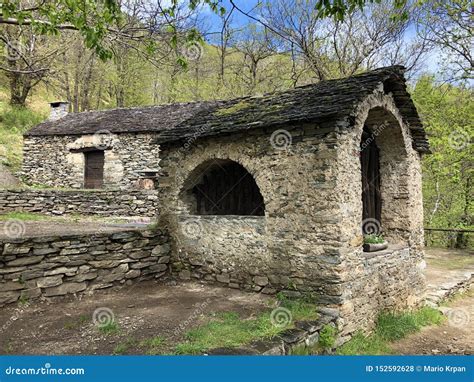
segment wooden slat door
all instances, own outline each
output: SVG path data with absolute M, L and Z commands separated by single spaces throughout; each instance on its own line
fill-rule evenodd
M 97 150 L 97 151 L 84 152 L 85 158 L 84 188 L 92 189 L 103 188 L 104 162 L 104 151 Z
M 375 141 L 375 137 L 367 130 L 365 128 L 362 137 L 362 142 L 366 142 L 366 146 L 362 148 L 361 155 L 362 183 L 363 218 L 364 219 L 375 219 L 380 222 L 381 220 L 381 205 L 380 182 L 380 174 L 379 151 Z

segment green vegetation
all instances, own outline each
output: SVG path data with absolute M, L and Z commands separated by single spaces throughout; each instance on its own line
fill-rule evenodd
M 0 221 L 12 220 L 31 221 L 42 221 L 47 220 L 52 218 L 52 217 L 35 213 L 24 212 L 20 212 L 14 211 L 16 212 L 11 212 L 3 214 L 0 215 Z
M 22 134 L 30 128 L 44 120 L 44 116 L 27 108 L 15 107 L 10 107 L 0 101 L 0 164 L 4 165 L 14 172 L 20 169 L 22 157 Z
M 385 313 L 380 315 L 377 321 L 375 330 L 373 334 L 366 336 L 361 332 L 357 332 L 351 339 L 337 350 L 337 354 L 346 355 L 372 355 L 391 354 L 390 342 L 404 338 L 408 335 L 418 331 L 424 326 L 441 324 L 444 319 L 442 315 L 438 310 L 428 307 L 424 307 L 415 311 L 399 313 Z
M 175 350 L 177 354 L 196 354 L 204 352 L 209 349 L 221 347 L 237 347 L 249 343 L 254 340 L 265 338 L 272 338 L 280 332 L 285 329 L 274 325 L 271 321 L 269 313 L 260 315 L 254 318 L 242 319 L 237 313 L 231 312 L 217 314 L 210 322 L 193 329 L 186 333 L 186 342 L 177 345 Z
M 335 327 L 330 325 L 326 325 L 321 329 L 319 339 L 319 345 L 324 349 L 329 349 L 333 348 L 335 343 L 337 331 Z
M 120 328 L 117 322 L 115 321 L 111 321 L 103 325 L 98 326 L 99 331 L 103 334 L 108 335 L 115 334 L 119 332 Z
M 215 314 L 208 322 L 189 331 L 185 335 L 186 341 L 177 345 L 174 350 L 178 354 L 197 354 L 202 353 L 209 349 L 221 347 L 238 347 L 249 343 L 256 340 L 273 338 L 281 332 L 292 327 L 295 320 L 313 320 L 317 318 L 316 307 L 309 298 L 301 299 L 289 299 L 279 294 L 280 304 L 280 308 L 287 310 L 282 314 L 291 313 L 284 317 L 287 321 L 287 325 L 276 325 L 272 319 L 271 312 L 269 311 L 244 319 L 234 312 L 228 312 Z
M 472 166 L 473 148 L 472 141 L 474 113 L 474 105 L 473 88 L 446 84 L 442 85 L 437 84 L 434 77 L 425 76 L 418 81 L 412 93 L 417 108 L 423 120 L 424 126 L 428 134 L 432 153 L 423 157 L 423 189 L 425 226 L 435 228 L 457 228 L 474 229 L 472 196 L 474 183 Z M 472 235 L 460 233 L 433 233 L 426 237 L 428 245 L 457 247 L 459 248 L 472 247 Z
M 75 330 L 79 328 L 89 321 L 90 319 L 90 317 L 85 315 L 82 315 L 77 318 L 70 321 L 68 321 L 64 324 L 64 328 L 68 330 Z
M 380 235 L 373 234 L 369 234 L 364 236 L 364 243 L 367 244 L 380 244 L 385 242 L 384 238 Z
M 247 109 L 249 106 L 248 102 L 242 101 L 239 102 L 231 106 L 226 108 L 222 108 L 218 109 L 215 113 L 215 115 L 220 116 L 224 116 L 231 115 L 240 111 Z
M 140 343 L 140 347 L 144 348 L 146 353 L 146 354 L 151 355 L 161 354 L 163 353 L 163 349 L 165 345 L 165 340 L 162 336 L 157 336 L 152 338 L 145 340 Z

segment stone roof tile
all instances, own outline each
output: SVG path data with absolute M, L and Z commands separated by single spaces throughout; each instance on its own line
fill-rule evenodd
M 157 143 L 171 142 L 194 137 L 197 131 L 200 137 L 232 133 L 251 129 L 309 122 L 323 123 L 328 121 L 339 122 L 352 120 L 358 104 L 366 97 L 382 85 L 387 93 L 392 93 L 396 104 L 412 133 L 415 149 L 422 152 L 429 152 L 429 147 L 424 130 L 413 102 L 407 90 L 404 75 L 404 68 L 400 66 L 392 66 L 341 79 L 329 80 L 284 91 L 256 97 L 245 97 L 231 100 L 179 103 L 156 106 L 135 108 L 122 108 L 69 114 L 61 119 L 42 123 L 27 132 L 24 136 L 75 135 L 91 134 L 105 130 L 114 133 L 134 133 L 151 132 L 155 134 Z

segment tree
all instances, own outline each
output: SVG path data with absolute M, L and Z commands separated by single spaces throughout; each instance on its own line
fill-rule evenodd
M 301 55 L 312 69 L 317 80 L 322 80 L 352 75 L 360 71 L 369 69 L 382 58 L 389 47 L 402 39 L 412 20 L 408 17 L 402 17 L 410 12 L 412 6 L 407 4 L 402 8 L 393 8 L 392 3 L 388 1 L 378 2 L 367 6 L 362 10 L 357 7 L 350 8 L 345 14 L 344 18 L 321 18 L 320 1 L 316 0 L 274 0 L 265 2 L 261 17 L 265 25 L 287 45 L 287 49 L 296 48 L 297 53 Z M 397 60 L 403 56 L 396 54 Z
M 259 71 L 264 60 L 276 54 L 277 53 L 276 46 L 274 39 L 274 35 L 257 24 L 253 23 L 246 26 L 244 30 L 236 36 L 234 46 L 236 50 L 242 54 L 243 58 L 243 63 L 246 70 L 241 74 L 246 79 L 248 91 L 249 94 L 254 94 L 255 91 L 259 82 L 263 81 L 266 78 L 261 78 Z
M 442 57 L 441 63 L 449 79 L 454 80 L 473 79 L 474 75 L 473 36 L 473 31 L 474 9 L 471 2 L 467 0 L 434 0 L 426 3 L 423 7 L 425 12 L 424 17 L 420 19 L 419 29 L 424 35 L 425 40 L 435 45 L 441 51 Z
M 423 188 L 425 211 L 425 224 L 430 227 L 453 228 L 473 228 L 473 205 L 472 201 L 474 185 L 474 170 L 472 161 L 473 151 L 471 141 L 473 132 L 472 123 L 474 112 L 473 90 L 466 87 L 446 84 L 442 85 L 436 84 L 433 77 L 425 76 L 418 81 L 413 92 L 413 97 L 421 116 L 430 141 L 430 145 L 433 153 L 423 158 Z M 460 246 L 465 245 L 465 238 L 462 234 L 454 238 L 456 245 Z
M 50 74 L 51 70 L 51 64 L 58 55 L 61 49 L 54 47 L 50 47 L 45 42 L 46 37 L 41 35 L 36 35 L 33 31 L 31 27 L 20 27 L 16 28 L 3 26 L 0 30 L 0 39 L 5 45 L 4 57 L 2 57 L 0 64 L 0 70 L 4 71 L 9 79 L 10 95 L 10 104 L 17 106 L 25 106 L 26 100 L 32 89 L 36 86 Z

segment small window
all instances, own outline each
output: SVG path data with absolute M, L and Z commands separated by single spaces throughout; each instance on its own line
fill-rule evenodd
M 198 215 L 229 215 L 264 216 L 264 201 L 259 189 L 252 175 L 242 165 L 230 160 L 214 160 L 205 162 L 196 168 L 191 175 L 185 185 L 184 192 L 184 198 L 189 207 L 191 213 Z

